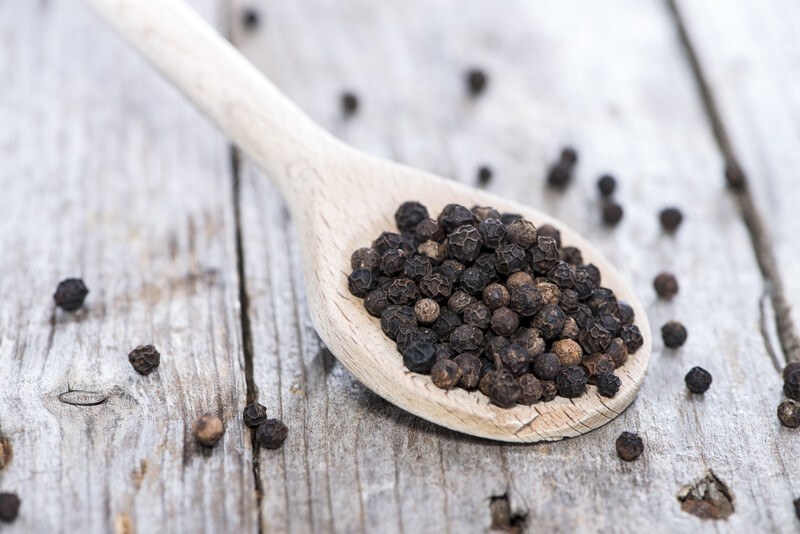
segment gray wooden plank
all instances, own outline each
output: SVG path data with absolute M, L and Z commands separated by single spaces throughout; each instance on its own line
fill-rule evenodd
M 17 491 L 22 501 L 19 519 L 3 529 L 12 532 L 196 532 L 256 531 L 257 513 L 250 441 L 239 420 L 246 393 L 240 323 L 232 178 L 228 145 L 182 98 L 75 1 L 0 2 L 0 144 L 3 215 L 0 219 L 0 350 L 0 430 L 13 447 L 13 459 L 0 475 L 0 491 Z M 91 289 L 85 309 L 71 315 L 55 310 L 51 296 L 59 279 L 81 275 Z M 194 443 L 189 430 L 195 417 L 207 411 L 221 415 L 228 427 L 222 443 L 205 455 Z M 127 361 L 128 350 L 141 343 L 154 343 L 163 354 L 160 369 L 146 378 L 136 374 Z M 199 0 L 192 3 L 218 25 L 222 21 L 223 3 Z M 79 405 L 96 399 L 101 405 Z
M 303 3 L 235 0 L 234 13 L 255 5 L 265 21 L 258 31 L 244 30 L 234 17 L 233 41 L 302 108 L 336 135 L 369 152 L 473 183 L 477 164 L 489 163 L 497 174 L 489 189 L 551 212 L 595 241 L 630 279 L 643 298 L 655 330 L 668 319 L 681 318 L 690 328 L 689 343 L 679 351 L 665 350 L 658 339 L 650 372 L 637 401 L 622 417 L 588 435 L 558 443 L 508 446 L 456 435 L 401 412 L 370 393 L 320 353 L 303 299 L 294 308 L 287 299 L 303 296 L 293 231 L 276 189 L 246 159 L 242 166 L 241 209 L 246 279 L 254 347 L 254 375 L 263 402 L 290 426 L 290 437 L 280 451 L 261 451 L 260 472 L 263 488 L 262 526 L 271 531 L 484 531 L 493 525 L 489 498 L 506 494 L 512 512 L 526 513 L 528 531 L 791 531 L 792 525 L 786 501 L 791 481 L 783 466 L 798 450 L 791 434 L 779 428 L 773 412 L 780 382 L 767 356 L 760 328 L 759 301 L 763 285 L 743 223 L 717 177 L 722 162 L 665 5 L 658 1 L 561 2 L 535 6 L 521 0 L 486 4 L 309 0 Z M 736 510 L 726 523 L 705 522 L 681 511 L 675 494 L 710 468 L 733 490 Z M 626 220 L 614 231 L 601 227 L 594 179 L 606 169 L 618 174 Z M 567 141 L 579 147 L 581 160 L 576 184 L 564 195 L 543 187 L 544 168 Z M 622 430 L 639 430 L 648 444 L 644 457 L 634 464 L 622 464 L 614 454 L 613 441 Z M 672 303 L 657 302 L 650 281 L 662 269 L 674 270 L 682 282 L 681 295 Z M 472 65 L 484 66 L 491 76 L 488 93 L 475 103 L 465 98 L 462 75 Z M 686 393 L 682 376 L 695 364 L 709 369 L 715 377 L 711 392 L 698 399 Z M 684 227 L 672 238 L 658 229 L 658 210 L 675 203 L 687 213 Z M 351 121 L 341 118 L 337 96 L 347 88 L 362 96 L 362 109 Z

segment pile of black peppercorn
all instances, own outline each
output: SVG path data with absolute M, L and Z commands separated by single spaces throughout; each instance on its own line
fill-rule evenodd
M 559 230 L 547 224 L 538 228 L 517 214 L 501 214 L 494 208 L 447 205 L 435 220 L 419 202 L 405 202 L 394 215 L 400 232 L 384 232 L 368 247 L 353 252 L 348 286 L 352 294 L 363 299 L 368 313 L 379 318 L 384 333 L 396 342 L 406 367 L 413 372 L 431 375 L 434 384 L 443 389 L 459 387 L 469 390 L 478 389 L 496 405 L 504 407 L 552 400 L 556 395 L 570 398 L 582 395 L 589 384 L 596 385 L 599 394 L 613 398 L 622 383 L 613 372 L 644 344 L 630 305 L 617 300 L 612 290 L 601 286 L 601 273 L 595 265 L 585 263 L 578 248 L 562 245 Z

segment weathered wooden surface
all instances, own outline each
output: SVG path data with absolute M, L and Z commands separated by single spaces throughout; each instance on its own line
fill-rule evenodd
M 14 459 L 0 474 L 0 491 L 17 491 L 22 501 L 21 512 L 9 532 L 196 532 L 255 531 L 257 519 L 250 441 L 238 420 L 246 392 L 241 333 L 229 145 L 174 91 L 80 5 L 70 0 L 42 2 L 16 1 L 0 3 L 0 179 L 4 210 L 0 222 L 0 334 L 0 432 L 10 440 Z M 91 289 L 85 309 L 75 314 L 55 313 L 51 296 L 59 279 L 81 275 Z M 189 425 L 204 411 L 219 414 L 227 423 L 227 432 L 219 446 L 206 456 L 193 442 Z M 141 343 L 154 343 L 162 352 L 161 368 L 146 378 L 135 373 L 126 359 L 128 350 Z M 220 21 L 220 3 L 200 0 L 193 4 L 213 20 Z
M 0 473 L 0 491 L 17 490 L 23 501 L 21 516 L 9 531 L 111 531 L 130 522 L 137 531 L 254 531 L 273 532 L 481 532 L 526 513 L 525 531 L 797 531 L 791 501 L 797 495 L 798 432 L 780 428 L 774 415 L 781 385 L 761 334 L 771 323 L 750 235 L 721 178 L 722 161 L 670 12 L 662 1 L 561 2 L 536 5 L 520 0 L 486 3 L 402 1 L 231 0 L 229 23 L 235 43 L 315 120 L 361 149 L 472 183 L 477 164 L 489 163 L 497 174 L 489 190 L 550 212 L 588 236 L 629 276 L 644 302 L 655 331 L 669 318 L 682 319 L 690 329 L 689 343 L 679 351 L 664 350 L 659 340 L 640 397 L 622 417 L 589 435 L 553 444 L 508 446 L 456 435 L 402 412 L 363 388 L 320 346 L 309 320 L 293 228 L 280 197 L 264 176 L 245 160 L 239 167 L 239 209 L 245 276 L 245 344 L 240 335 L 233 185 L 226 144 L 180 99 L 71 0 L 29 1 L 0 2 L 0 153 L 5 212 L 0 223 L 0 373 L 6 384 L 0 395 L 0 430 L 14 446 L 13 462 Z M 786 1 L 771 9 L 741 0 L 703 4 L 678 2 L 730 130 L 774 246 L 788 295 L 799 305 L 792 267 L 796 252 L 792 141 L 796 6 Z M 248 340 L 259 399 L 291 428 L 283 449 L 258 453 L 254 481 L 249 437 L 237 420 L 245 395 L 245 355 Z M 726 522 L 703 521 L 681 511 L 675 494 L 710 468 L 734 494 L 735 512 Z M 59 277 L 81 273 L 92 288 L 88 309 L 75 318 L 52 314 L 50 295 Z M 550 192 L 541 184 L 545 166 L 567 141 L 580 148 L 579 176 L 566 195 Z M 594 179 L 606 169 L 618 175 L 626 217 L 615 231 L 601 228 Z M 198 455 L 187 433 L 194 415 L 205 410 L 221 413 L 228 423 L 224 441 L 209 457 Z M 162 347 L 163 367 L 146 379 L 133 374 L 125 358 L 129 346 L 148 340 Z M 625 465 L 616 458 L 612 443 L 622 429 L 642 432 L 647 449 L 640 461 Z M 476 103 L 464 98 L 463 69 L 483 65 L 491 75 L 489 92 Z M 696 363 L 712 371 L 715 383 L 702 399 L 686 395 L 682 376 Z M 676 272 L 682 292 L 671 304 L 656 301 L 650 281 L 662 268 Z M 675 238 L 660 234 L 656 211 L 668 203 L 682 206 L 687 218 Z M 58 401 L 67 389 L 98 391 L 109 397 L 104 404 L 83 408 Z M 338 115 L 338 94 L 352 88 L 364 99 L 358 116 L 347 122 Z M 259 8 L 263 25 L 253 32 L 241 28 L 239 14 L 246 5 Z M 213 20 L 223 20 L 225 5 L 194 1 Z

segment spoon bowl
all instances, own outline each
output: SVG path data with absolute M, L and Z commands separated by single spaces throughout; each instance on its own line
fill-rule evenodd
M 370 156 L 340 143 L 305 116 L 222 37 L 180 0 L 85 0 L 136 47 L 268 173 L 282 191 L 298 230 L 311 316 L 321 338 L 340 362 L 363 384 L 398 407 L 444 427 L 472 435 L 506 442 L 550 441 L 585 433 L 615 418 L 632 402 L 643 380 L 650 356 L 651 335 L 644 311 L 625 280 L 588 241 L 556 219 L 544 213 L 427 173 Z M 561 230 L 562 244 L 579 247 L 586 262 L 594 263 L 601 270 L 603 285 L 632 306 L 645 343 L 617 372 L 623 383 L 615 398 L 600 397 L 592 385 L 586 394 L 573 400 L 559 397 L 549 402 L 506 409 L 492 405 L 482 393 L 436 388 L 429 377 L 407 371 L 393 341 L 383 334 L 378 320 L 367 314 L 362 300 L 350 294 L 347 285 L 351 252 L 370 243 L 383 231 L 395 229 L 393 215 L 401 202 L 419 200 L 435 215 L 447 204 L 492 206 L 501 211 L 519 213 L 538 226 L 549 223 Z

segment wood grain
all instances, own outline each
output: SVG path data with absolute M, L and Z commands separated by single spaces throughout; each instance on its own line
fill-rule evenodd
M 0 431 L 13 447 L 13 458 L 0 475 L 0 490 L 18 492 L 22 502 L 19 519 L 2 529 L 9 532 L 256 532 L 257 514 L 250 446 L 239 419 L 246 393 L 239 317 L 232 179 L 228 145 L 186 102 L 75 1 L 0 2 L 0 142 L 3 215 L 0 219 L 0 373 L 5 384 L 0 395 Z M 52 294 L 59 279 L 82 275 L 91 290 L 84 309 L 72 315 L 54 310 Z M 205 412 L 217 413 L 226 422 L 227 433 L 213 452 L 199 451 L 189 432 L 193 418 Z M 162 352 L 161 368 L 146 378 L 135 373 L 126 359 L 128 350 L 141 343 L 154 343 Z M 225 10 L 220 2 L 198 0 L 192 4 L 218 25 Z
M 773 411 L 778 379 L 766 355 L 759 328 L 761 281 L 744 226 L 717 177 L 721 161 L 666 9 L 660 2 L 568 2 L 536 7 L 510 0 L 490 7 L 449 2 L 310 2 L 290 4 L 268 1 L 234 3 L 234 13 L 255 4 L 265 22 L 258 32 L 242 30 L 234 16 L 233 39 L 311 117 L 343 139 L 371 152 L 472 184 L 477 164 L 490 163 L 497 173 L 491 191 L 546 210 L 588 236 L 632 279 L 655 327 L 674 317 L 690 327 L 690 341 L 681 351 L 665 351 L 657 340 L 654 363 L 637 402 L 619 419 L 588 435 L 556 444 L 505 446 L 452 434 L 393 408 L 366 390 L 318 347 L 305 303 L 289 311 L 284 300 L 303 294 L 295 232 L 275 190 L 247 160 L 242 165 L 241 209 L 248 308 L 253 334 L 255 380 L 270 411 L 283 417 L 292 430 L 283 450 L 261 452 L 260 473 L 263 489 L 262 526 L 275 531 L 483 531 L 491 526 L 490 497 L 507 494 L 513 512 L 526 511 L 528 530 L 581 531 L 791 530 L 789 478 L 780 448 L 792 450 L 791 435 L 778 427 Z M 681 487 L 702 476 L 709 467 L 734 493 L 736 511 L 722 526 L 682 513 L 676 494 Z M 581 148 L 579 182 L 563 197 L 542 187 L 544 167 L 567 141 Z M 617 230 L 602 229 L 593 179 L 605 169 L 617 173 L 627 217 Z M 622 465 L 613 452 L 613 441 L 621 430 L 639 430 L 648 446 L 640 462 Z M 656 302 L 649 283 L 662 268 L 678 273 L 683 288 L 675 303 Z M 699 399 L 684 392 L 683 374 L 696 363 L 708 368 L 716 377 L 710 393 Z M 476 63 L 490 72 L 490 91 L 475 103 L 464 97 L 463 71 Z M 657 210 L 674 202 L 688 214 L 684 226 L 675 238 L 662 235 L 658 229 Z M 360 114 L 348 122 L 339 115 L 338 96 L 347 88 L 362 96 Z

